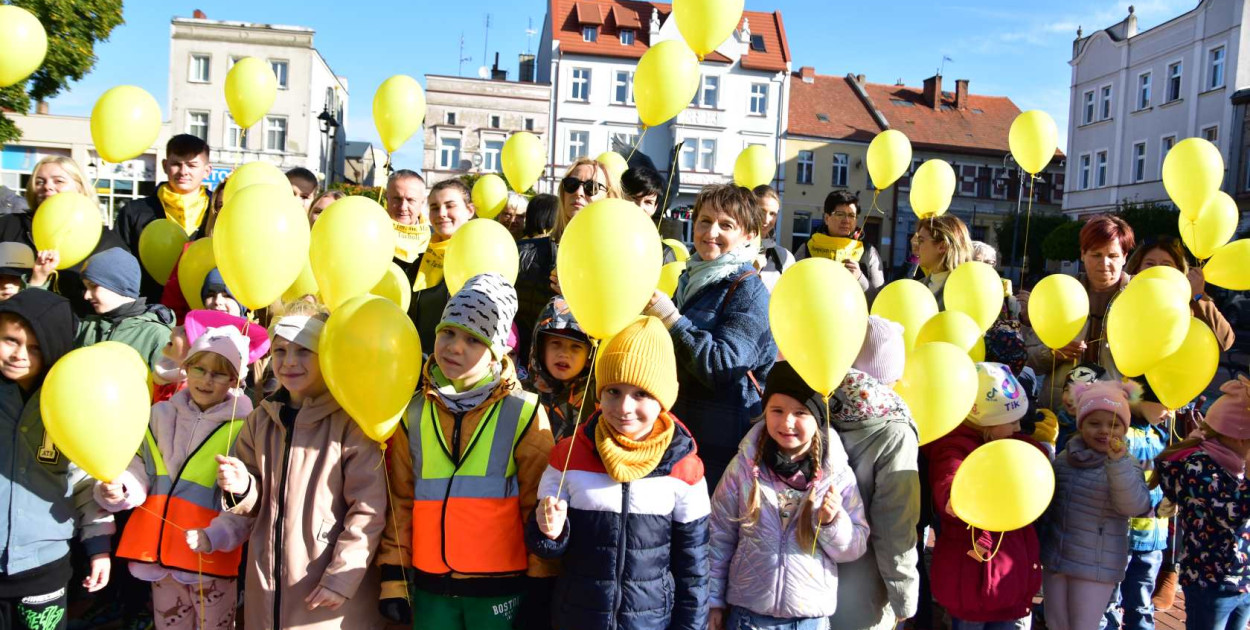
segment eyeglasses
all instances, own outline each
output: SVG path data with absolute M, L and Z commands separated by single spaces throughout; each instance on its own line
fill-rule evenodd
M 213 384 L 224 385 L 228 384 L 234 379 L 228 374 L 216 372 L 211 372 L 199 366 L 193 366 L 187 369 L 188 377 L 200 380 L 210 380 Z
M 830 213 L 835 219 L 844 220 L 854 220 L 857 218 L 857 214 L 853 213 L 849 213 L 842 211 L 835 211 Z
M 581 180 L 575 177 L 570 176 L 563 179 L 562 184 L 563 191 L 568 194 L 575 194 L 579 187 L 586 196 L 591 197 L 601 192 L 606 192 L 607 189 L 605 185 L 594 180 Z

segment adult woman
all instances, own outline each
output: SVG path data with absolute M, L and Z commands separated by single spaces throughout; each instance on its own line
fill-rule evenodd
M 345 192 L 334 190 L 328 190 L 317 196 L 310 205 L 308 211 L 308 219 L 311 227 L 316 222 L 322 212 L 336 201 L 347 196 Z
M 504 208 L 496 217 L 496 221 L 508 229 L 515 240 L 522 240 L 525 230 L 527 210 L 529 201 L 525 196 L 515 192 L 509 192 Z
M 559 197 L 549 194 L 538 194 L 529 200 L 527 211 L 525 217 L 523 239 L 540 238 L 548 235 L 554 226 L 560 203 Z
M 1125 266 L 1126 273 L 1134 275 L 1143 270 L 1160 265 L 1175 268 L 1188 277 L 1191 287 L 1191 295 L 1190 308 L 1193 315 L 1208 325 L 1215 334 L 1222 350 L 1229 350 L 1235 341 L 1235 333 L 1211 298 L 1205 295 L 1206 289 L 1202 268 L 1190 265 L 1180 240 L 1170 237 L 1161 237 L 1155 240 L 1146 242 L 1135 250 Z
M 758 250 L 751 242 L 761 231 L 763 218 L 754 195 L 748 189 L 730 185 L 706 186 L 695 199 L 693 235 L 696 252 L 688 261 L 672 300 L 657 290 L 644 314 L 658 317 L 669 330 L 678 358 L 679 396 L 671 411 L 688 426 L 699 447 L 709 488 L 714 488 L 749 428 L 752 419 L 761 413 L 761 386 L 778 353 L 768 326 L 769 292 L 753 266 Z
M 923 282 L 935 295 L 940 308 L 944 308 L 944 285 L 951 271 L 963 263 L 971 260 L 971 241 L 967 227 L 960 219 L 948 214 L 921 220 L 918 227 L 911 240 L 912 249 L 919 261 L 919 265 L 926 275 Z
M 560 184 L 558 193 L 560 202 L 555 225 L 549 236 L 525 240 L 518 243 L 520 263 L 516 286 L 519 302 L 516 324 L 520 332 L 518 356 L 529 356 L 530 335 L 545 304 L 556 294 L 553 275 L 556 262 L 556 250 L 561 237 L 568 224 L 581 209 L 599 199 L 619 197 L 619 193 L 605 167 L 593 159 L 580 158 L 570 166 Z
M 42 202 L 59 192 L 70 191 L 88 195 L 89 185 L 81 169 L 72 158 L 60 156 L 48 156 L 39 161 L 34 168 L 27 186 L 26 199 L 32 215 Z

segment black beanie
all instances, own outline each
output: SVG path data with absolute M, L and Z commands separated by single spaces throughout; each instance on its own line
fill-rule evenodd
M 804 404 L 823 427 L 826 421 L 825 405 L 824 398 L 808 385 L 796 371 L 786 362 L 779 362 L 774 364 L 768 375 L 762 399 L 763 406 L 766 407 L 771 396 L 775 394 L 784 394 Z

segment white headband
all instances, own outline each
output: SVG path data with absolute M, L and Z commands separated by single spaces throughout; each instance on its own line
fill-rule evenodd
M 321 320 L 307 316 L 287 316 L 280 319 L 274 326 L 274 335 L 313 351 L 319 353 L 319 340 L 325 324 Z

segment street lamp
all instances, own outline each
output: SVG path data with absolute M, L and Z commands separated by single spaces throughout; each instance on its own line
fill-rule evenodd
M 320 113 L 317 118 L 320 122 L 320 126 L 323 137 L 323 142 L 328 143 L 328 153 L 325 153 L 325 162 L 322 169 L 326 174 L 326 184 L 327 186 L 334 181 L 334 175 L 333 171 L 334 163 L 334 152 L 335 144 L 334 139 L 339 123 L 335 116 L 326 108 Z

